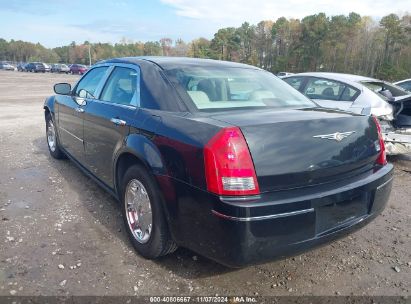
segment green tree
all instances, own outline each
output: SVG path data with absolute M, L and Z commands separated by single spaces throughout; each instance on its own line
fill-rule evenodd
M 388 63 L 392 63 L 394 59 L 394 54 L 398 49 L 398 44 L 403 43 L 405 38 L 405 34 L 402 22 L 396 14 L 391 14 L 386 16 L 381 19 L 380 24 L 383 27 L 385 35 L 384 44 L 384 52 L 383 59 L 384 57 L 384 62 Z
M 302 19 L 302 46 L 303 52 L 301 64 L 301 70 L 312 70 L 316 71 L 322 63 L 322 58 L 323 54 L 322 51 L 321 46 L 324 40 L 328 33 L 329 23 L 328 19 L 324 13 L 318 13 L 320 14 L 308 16 Z
M 162 54 L 162 50 L 161 46 L 159 42 L 153 42 L 149 41 L 144 44 L 144 52 L 143 50 L 144 55 L 157 56 L 163 55 Z

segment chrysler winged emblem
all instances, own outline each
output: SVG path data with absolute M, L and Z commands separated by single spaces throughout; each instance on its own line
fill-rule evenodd
M 316 138 L 319 138 L 333 140 L 340 142 L 341 141 L 347 137 L 355 133 L 355 131 L 351 131 L 349 132 L 341 132 L 343 133 L 338 132 L 330 134 L 318 135 L 312 137 Z

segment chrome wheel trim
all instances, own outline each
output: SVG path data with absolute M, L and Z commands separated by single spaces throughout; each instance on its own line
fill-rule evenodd
M 125 193 L 125 210 L 127 222 L 130 229 L 136 241 L 143 244 L 148 242 L 150 238 L 152 230 L 152 218 L 151 203 L 146 189 L 140 181 L 136 179 L 131 179 L 127 185 Z
M 50 119 L 48 124 L 47 133 L 47 141 L 50 149 L 53 153 L 56 149 L 56 135 L 53 121 Z

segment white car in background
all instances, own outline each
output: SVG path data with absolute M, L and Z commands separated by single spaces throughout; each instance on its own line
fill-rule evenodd
M 379 119 L 381 126 L 386 147 L 387 154 L 394 155 L 398 154 L 411 153 L 411 92 L 406 91 L 400 87 L 384 81 L 361 76 L 347 74 L 333 73 L 312 72 L 310 73 L 300 73 L 285 77 L 282 79 L 323 107 L 339 109 L 360 114 L 370 115 L 375 115 Z
M 411 79 L 404 79 L 406 80 L 402 80 L 394 83 L 396 85 L 401 87 L 405 90 L 411 92 Z

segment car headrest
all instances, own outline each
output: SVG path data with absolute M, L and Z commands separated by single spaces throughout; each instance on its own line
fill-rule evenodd
M 273 92 L 266 90 L 258 90 L 260 91 L 255 91 L 251 94 L 249 99 L 252 100 L 259 100 L 266 99 L 275 98 Z
M 208 103 L 210 103 L 210 101 L 207 95 L 207 94 L 202 91 L 187 91 L 187 92 L 195 104 L 198 105 Z
M 334 90 L 332 88 L 328 87 L 329 88 L 325 88 L 322 92 L 322 95 L 325 96 L 334 97 Z

